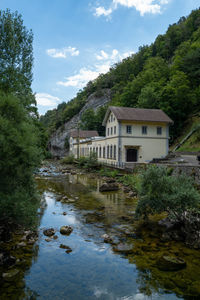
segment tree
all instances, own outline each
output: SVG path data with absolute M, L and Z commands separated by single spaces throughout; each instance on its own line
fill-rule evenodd
M 33 172 L 40 162 L 41 152 L 39 145 L 40 143 L 39 134 L 34 123 L 34 119 L 30 117 L 20 100 L 15 96 L 1 92 L 0 93 L 0 174 L 0 219 L 6 219 L 11 218 L 20 223 L 30 224 L 37 211 L 37 199 L 35 196 L 35 191 L 32 176 Z
M 33 46 L 32 48 L 33 37 L 32 30 L 28 31 L 23 24 L 22 16 L 17 12 L 11 13 L 9 9 L 5 11 L 0 10 L 0 90 L 11 93 L 15 93 L 16 95 L 20 95 L 21 100 L 26 107 L 30 106 L 31 104 L 35 104 L 35 99 L 32 94 L 31 88 L 32 78 L 33 54 Z

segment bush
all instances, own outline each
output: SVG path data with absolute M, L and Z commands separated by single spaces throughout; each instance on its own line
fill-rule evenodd
M 102 168 L 100 171 L 100 175 L 103 176 L 115 178 L 119 173 L 119 171 L 115 169 L 114 170 L 106 168 Z
M 196 189 L 194 188 L 192 180 L 185 175 L 181 175 L 177 177 L 173 176 L 168 176 L 166 168 L 162 167 L 150 166 L 147 171 L 142 173 L 140 178 L 139 195 L 139 201 L 136 210 L 136 216 L 142 216 L 146 217 L 151 214 L 160 213 L 166 211 L 170 217 L 178 219 L 180 218 L 182 213 L 193 208 L 199 209 L 200 201 L 200 195 Z
M 61 163 L 66 164 L 73 164 L 74 162 L 74 156 L 72 153 L 71 155 L 64 157 L 61 161 Z

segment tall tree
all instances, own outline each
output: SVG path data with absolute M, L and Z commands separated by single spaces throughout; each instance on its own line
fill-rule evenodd
M 28 106 L 35 102 L 35 98 L 33 97 L 31 89 L 32 77 L 33 55 L 33 46 L 32 48 L 33 36 L 32 31 L 27 30 L 23 23 L 22 16 L 17 12 L 11 13 L 9 9 L 5 11 L 0 10 L 0 89 L 5 92 L 15 93 L 16 95 L 20 95 L 21 100 L 25 106 Z

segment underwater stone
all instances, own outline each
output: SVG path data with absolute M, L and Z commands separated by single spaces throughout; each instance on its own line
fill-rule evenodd
M 164 271 L 176 271 L 180 270 L 184 268 L 186 268 L 186 263 L 183 259 L 170 256 L 163 256 L 158 259 L 157 264 L 158 269 Z
M 112 249 L 116 252 L 122 253 L 124 254 L 128 254 L 133 253 L 133 246 L 129 244 L 123 243 L 121 243 L 117 245 Z
M 7 272 L 8 273 L 3 273 L 2 276 L 4 280 L 8 281 L 12 281 L 14 277 L 16 277 L 19 273 L 20 271 L 16 269 L 14 269 Z

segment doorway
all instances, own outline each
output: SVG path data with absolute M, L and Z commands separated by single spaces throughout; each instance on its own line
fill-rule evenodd
M 126 161 L 129 162 L 137 162 L 138 154 L 138 150 L 133 148 L 129 148 L 131 149 L 127 149 L 126 152 Z

